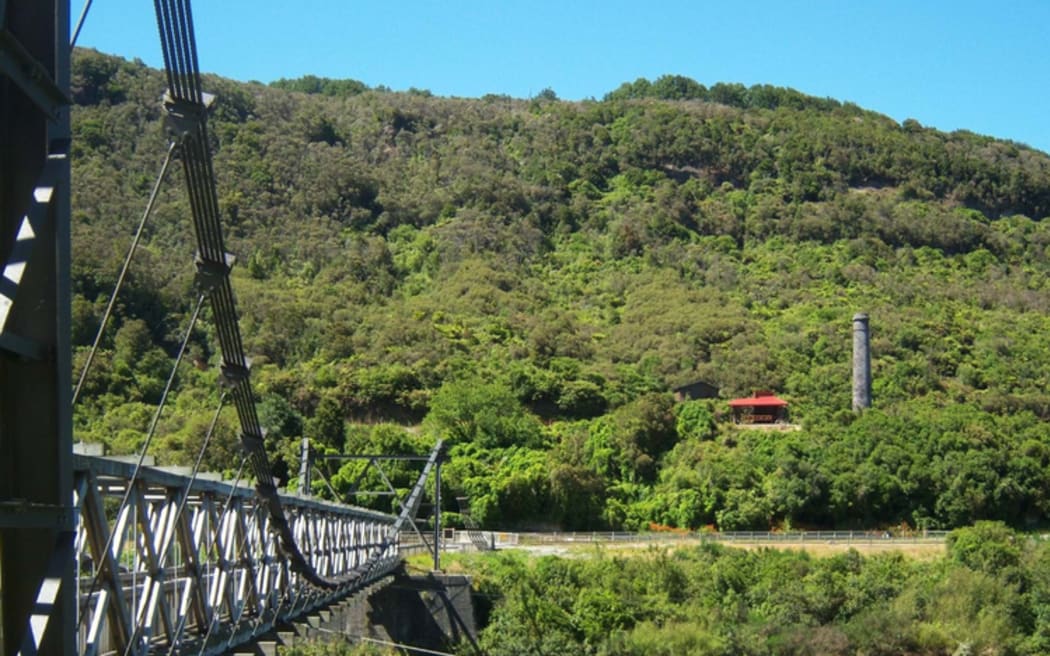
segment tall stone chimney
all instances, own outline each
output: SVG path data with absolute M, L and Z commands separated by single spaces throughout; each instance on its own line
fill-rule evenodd
M 857 412 L 870 407 L 872 402 L 871 387 L 872 383 L 871 370 L 870 347 L 869 316 L 865 313 L 856 313 L 853 318 L 853 364 L 852 387 L 852 409 Z
M 311 496 L 311 477 L 309 440 L 306 436 L 301 438 L 301 460 L 300 464 L 298 493 L 300 496 L 307 497 Z

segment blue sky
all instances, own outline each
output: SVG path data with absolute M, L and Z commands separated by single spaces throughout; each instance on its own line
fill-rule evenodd
M 902 121 L 906 117 L 943 130 L 963 129 L 1021 142 L 1050 152 L 1050 0 L 951 0 L 677 1 L 573 0 L 516 2 L 462 0 L 359 3 L 351 0 L 199 0 L 193 4 L 201 69 L 234 79 L 264 81 L 304 75 L 358 79 L 371 86 L 429 89 L 437 95 L 475 97 L 491 92 L 526 98 L 550 87 L 563 99 L 599 98 L 625 81 L 671 73 L 685 75 L 709 86 L 716 82 L 767 83 L 851 102 Z M 137 57 L 154 66 L 162 66 L 152 2 L 145 0 L 94 0 L 78 44 L 130 58 Z M 72 0 L 75 17 L 83 0 Z

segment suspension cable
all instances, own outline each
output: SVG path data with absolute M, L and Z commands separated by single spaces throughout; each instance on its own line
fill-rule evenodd
M 264 444 L 263 432 L 250 383 L 250 373 L 237 320 L 237 311 L 229 276 L 230 260 L 225 251 L 207 129 L 207 99 L 201 91 L 195 41 L 188 0 L 154 0 L 169 89 L 166 104 L 170 115 L 176 117 L 178 128 L 183 135 L 181 157 L 197 242 L 198 269 L 207 272 L 215 280 L 210 294 L 213 321 L 222 356 L 222 378 L 228 387 L 240 421 L 241 443 L 248 455 L 257 494 L 262 498 L 269 513 L 272 529 L 279 537 L 282 551 L 309 582 L 320 587 L 335 588 L 340 583 L 324 580 L 318 576 L 299 548 L 282 507 Z
M 222 651 L 225 653 L 231 651 L 232 643 L 235 638 L 240 627 L 246 618 L 248 608 L 248 604 L 244 603 L 241 608 L 227 641 L 226 648 Z M 241 536 L 238 546 L 238 551 L 243 553 L 248 544 L 249 532 L 245 531 Z M 253 617 L 248 617 L 247 620 L 256 622 L 256 626 L 263 621 L 261 613 Z M 231 620 L 233 618 L 231 613 Z
M 210 424 L 193 466 L 190 478 L 186 485 L 186 493 L 184 494 L 176 513 L 175 517 L 176 521 L 183 511 L 188 500 L 188 494 L 199 473 L 200 468 L 207 447 L 217 427 L 221 412 L 225 405 L 227 397 L 227 392 L 223 391 L 220 395 L 219 403 L 213 416 Z
M 188 502 L 192 487 L 197 477 L 206 450 L 217 426 L 220 415 L 225 403 L 227 395 L 225 391 L 220 394 L 219 403 L 205 436 L 194 463 L 191 474 L 184 487 L 174 515 L 170 520 L 173 524 L 177 524 Z M 157 555 L 159 567 L 164 568 L 170 545 L 170 537 L 168 542 L 160 543 Z M 139 632 L 142 627 L 136 626 L 125 650 L 125 655 L 132 646 L 138 639 Z M 180 632 L 186 620 L 186 616 L 182 616 L 176 629 Z M 168 535 L 173 537 L 177 528 Z
M 231 488 L 217 522 L 217 526 L 221 527 L 227 513 L 232 506 L 232 501 L 234 494 L 243 474 L 247 460 L 247 453 L 242 458 Z M 208 620 L 209 625 L 202 640 L 202 647 L 199 656 L 203 656 L 209 638 L 215 625 L 214 618 L 209 617 Z M 174 656 L 177 641 L 169 645 L 167 656 Z M 184 623 L 187 619 L 185 615 L 181 621 Z M 210 548 L 206 552 L 210 558 Z M 221 553 L 219 556 L 221 560 Z
M 72 398 L 72 405 L 76 405 L 92 363 L 100 345 L 105 329 L 114 309 L 117 298 L 123 286 L 130 267 L 131 261 L 140 241 L 147 222 L 153 211 L 161 186 L 177 147 L 176 141 L 172 141 L 169 145 L 165 159 L 152 190 L 145 210 L 141 218 L 116 283 L 101 321 L 92 346 L 82 370 Z
M 240 422 L 242 446 L 248 456 L 248 464 L 255 479 L 255 490 L 269 515 L 270 530 L 277 535 L 281 551 L 293 570 L 314 586 L 330 589 L 351 585 L 360 580 L 361 572 L 352 572 L 332 579 L 320 576 L 301 550 L 282 506 L 265 447 L 263 432 L 250 382 L 250 372 L 238 324 L 238 317 L 229 275 L 231 261 L 224 247 L 217 192 L 207 129 L 207 110 L 210 99 L 202 93 L 193 25 L 188 0 L 153 0 L 169 88 L 165 103 L 181 135 L 181 158 L 197 243 L 198 271 L 207 273 L 213 282 L 210 292 L 212 317 L 222 356 L 222 380 L 229 389 Z M 369 573 L 384 558 L 383 552 L 393 544 L 394 537 L 417 510 L 426 478 L 439 454 L 435 451 L 422 476 L 391 528 L 392 535 L 383 540 L 364 570 Z
M 137 473 L 145 456 L 146 450 L 155 435 L 159 420 L 176 377 L 178 370 L 188 346 L 194 328 L 202 309 L 206 294 L 200 293 L 188 326 L 161 396 L 152 418 L 147 432 L 146 441 L 140 454 L 139 461 L 135 471 Z
M 245 453 L 242 457 L 240 465 L 232 487 L 223 508 L 216 525 L 221 528 L 227 514 L 232 507 L 232 503 L 235 489 L 240 481 L 249 458 L 249 454 Z M 206 650 L 208 645 L 208 641 L 216 625 L 216 617 L 209 617 L 207 630 L 201 640 L 201 648 L 197 656 L 202 656 Z M 173 656 L 176 644 L 174 643 L 169 647 L 168 656 Z M 223 556 L 220 552 L 217 559 L 221 560 Z
M 342 500 L 340 496 L 336 491 L 323 471 L 315 464 L 313 467 L 313 471 L 319 474 L 322 480 L 332 495 L 334 501 L 338 502 Z M 309 495 L 309 490 L 307 492 Z
M 86 0 L 72 35 L 70 43 L 70 49 L 72 50 L 75 46 L 84 23 L 92 4 L 92 0 Z
M 160 416 L 173 383 L 202 307 L 205 298 L 205 294 L 200 294 L 195 308 L 160 400 L 155 411 L 144 442 L 140 450 L 136 464 L 131 476 L 127 483 L 126 488 L 117 512 L 122 512 L 127 505 L 154 435 Z M 92 596 L 97 589 L 100 576 L 103 570 L 99 567 L 92 579 L 92 583 L 89 589 L 88 598 Z M 102 551 L 103 555 L 111 549 L 115 538 L 115 532 L 111 532 Z M 78 626 L 78 632 L 84 617 L 82 613 Z
M 199 473 L 205 452 L 216 429 L 222 411 L 225 405 L 227 394 L 224 390 L 220 395 L 218 406 L 213 416 L 208 429 L 193 466 L 190 477 L 185 486 L 183 494 L 172 521 L 177 522 L 184 511 L 189 499 L 189 495 L 193 485 Z M 164 558 L 164 554 L 168 545 L 161 545 L 163 547 L 160 558 Z
M 221 392 L 219 403 L 211 422 L 195 461 L 190 479 L 187 483 L 186 487 L 173 521 L 178 522 L 188 502 L 190 492 L 198 474 L 207 447 L 217 427 L 221 412 L 224 407 L 227 396 L 226 392 Z M 182 633 L 188 620 L 189 614 L 185 614 L 180 619 L 175 631 L 176 641 Z M 167 548 L 162 552 L 167 554 Z M 171 647 L 174 649 L 175 640 Z

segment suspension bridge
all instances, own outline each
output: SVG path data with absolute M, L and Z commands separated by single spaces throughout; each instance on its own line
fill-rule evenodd
M 118 459 L 73 452 L 72 412 L 113 308 L 111 299 L 86 365 L 74 386 L 70 339 L 70 55 L 91 4 L 88 0 L 73 30 L 68 0 L 0 0 L 0 301 L 0 655 L 189 654 L 208 656 L 236 649 L 322 608 L 385 584 L 410 549 L 433 549 L 437 569 L 439 521 L 431 544 L 414 522 L 430 479 L 436 477 L 434 507 L 440 507 L 441 444 L 414 459 L 423 464 L 418 480 L 394 515 L 282 492 L 277 488 L 266 453 L 229 275 L 235 258 L 225 250 L 207 130 L 208 111 L 213 98 L 202 90 L 189 0 L 154 0 L 168 86 L 163 101 L 170 146 L 113 295 L 115 300 L 142 230 L 171 163 L 181 162 L 196 242 L 196 305 L 165 390 L 138 456 Z M 147 451 L 193 326 L 208 304 L 221 352 L 219 413 L 227 402 L 236 408 L 243 456 L 237 476 L 228 482 L 198 470 L 210 433 L 194 466 L 177 471 L 149 466 Z M 375 464 L 388 455 L 360 456 Z

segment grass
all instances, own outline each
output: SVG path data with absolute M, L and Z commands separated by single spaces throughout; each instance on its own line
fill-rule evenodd
M 804 551 L 815 557 L 829 557 L 840 554 L 852 549 L 865 556 L 883 553 L 897 552 L 910 559 L 922 561 L 933 561 L 945 556 L 945 544 L 940 541 L 919 542 L 886 540 L 858 540 L 851 543 L 812 540 L 805 542 L 781 542 L 753 541 L 721 542 L 726 548 L 749 549 L 770 549 Z M 601 555 L 607 556 L 612 555 L 629 556 L 653 548 L 665 548 L 668 552 L 699 545 L 698 541 L 673 540 L 665 542 L 607 543 L 565 543 L 509 547 L 501 550 L 520 552 L 536 557 L 553 556 L 568 558 L 583 558 Z M 433 566 L 432 554 L 415 554 L 406 558 L 406 565 L 410 570 L 422 572 L 431 571 Z M 457 573 L 465 572 L 460 562 L 460 552 L 447 552 L 442 555 L 442 571 Z M 470 558 L 485 557 L 476 552 L 470 552 Z

